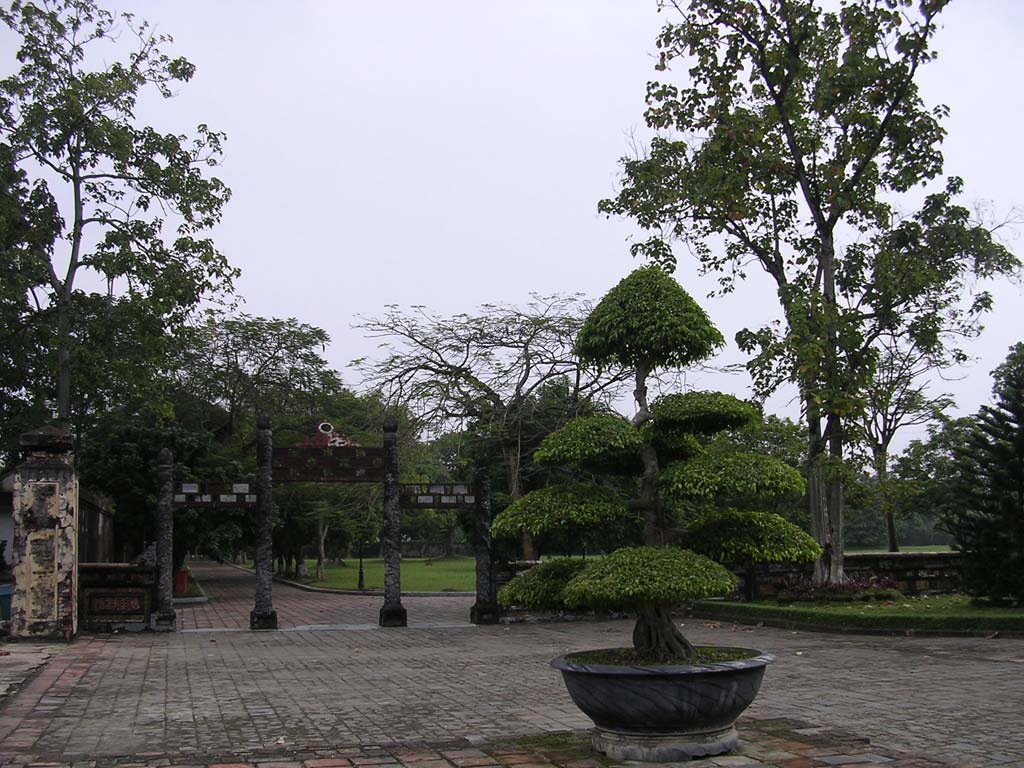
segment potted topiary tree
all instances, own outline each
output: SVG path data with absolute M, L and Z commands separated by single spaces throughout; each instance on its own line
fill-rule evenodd
M 637 412 L 631 421 L 611 414 L 577 418 L 547 437 L 535 453 L 534 461 L 557 465 L 575 465 L 596 473 L 635 477 L 634 497 L 623 498 L 617 484 L 547 487 L 523 496 L 495 518 L 492 534 L 511 537 L 525 531 L 539 538 L 552 531 L 611 524 L 633 514 L 642 520 L 644 546 L 623 548 L 576 566 L 552 566 L 516 577 L 501 593 L 500 600 L 530 608 L 570 607 L 632 611 L 636 617 L 632 648 L 605 649 L 560 657 L 551 663 L 562 673 L 572 699 L 595 723 L 594 747 L 616 759 L 671 761 L 728 752 L 737 742 L 734 720 L 753 700 L 771 656 L 752 649 L 695 647 L 684 637 L 671 617 L 674 605 L 731 593 L 737 584 L 733 573 L 709 557 L 674 545 L 685 534 L 687 522 L 700 522 L 695 537 L 708 552 L 718 553 L 700 533 L 718 513 L 715 502 L 740 500 L 746 492 L 768 493 L 771 488 L 802 491 L 800 473 L 768 457 L 732 454 L 727 459 L 730 473 L 760 467 L 753 489 L 706 476 L 705 471 L 687 472 L 687 467 L 711 467 L 700 437 L 743 425 L 759 416 L 756 407 L 726 394 L 697 392 L 668 395 L 648 404 L 648 380 L 660 368 L 687 366 L 710 356 L 724 341 L 701 308 L 670 275 L 655 266 L 635 270 L 601 300 L 584 323 L 577 340 L 577 352 L 586 363 L 623 365 L 634 371 Z M 773 559 L 803 558 L 809 552 L 799 530 L 779 517 L 770 524 L 802 545 L 772 549 Z

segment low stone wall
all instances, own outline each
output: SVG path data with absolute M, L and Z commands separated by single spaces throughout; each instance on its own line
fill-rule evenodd
M 959 591 L 962 587 L 961 566 L 961 555 L 957 552 L 899 552 L 895 553 L 861 554 L 847 554 L 844 560 L 844 569 L 848 577 L 856 579 L 867 579 L 871 577 L 888 578 L 895 582 L 898 589 L 906 595 L 951 593 Z M 757 597 L 771 597 L 792 583 L 811 578 L 811 566 L 801 567 L 772 565 L 759 567 L 757 574 Z M 738 595 L 745 595 L 746 572 L 737 568 L 736 573 L 740 580 Z
M 79 568 L 79 619 L 80 629 L 85 632 L 106 633 L 117 630 L 138 631 L 150 628 L 152 615 L 156 606 L 156 568 L 152 566 L 117 563 L 80 563 Z

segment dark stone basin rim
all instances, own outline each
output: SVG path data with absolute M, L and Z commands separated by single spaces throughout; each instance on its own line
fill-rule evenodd
M 677 674 L 693 674 L 697 673 L 712 674 L 761 667 L 776 661 L 776 657 L 772 654 L 753 649 L 721 646 L 727 650 L 745 651 L 756 655 L 750 658 L 731 661 L 692 665 L 654 666 L 589 664 L 569 661 L 564 654 L 550 661 L 550 666 L 564 672 L 574 672 L 613 676 L 663 676 Z M 616 649 L 597 649 L 591 652 Z

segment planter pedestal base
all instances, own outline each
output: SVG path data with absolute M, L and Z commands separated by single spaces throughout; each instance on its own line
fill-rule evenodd
M 645 734 L 620 732 L 597 728 L 592 739 L 594 748 L 615 761 L 669 762 L 681 762 L 696 758 L 724 754 L 734 749 L 738 741 L 737 731 L 732 725 L 726 728 L 700 732 L 661 734 Z

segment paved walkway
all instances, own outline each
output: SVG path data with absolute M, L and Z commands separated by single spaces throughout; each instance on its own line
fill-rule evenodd
M 209 603 L 185 605 L 177 608 L 179 627 L 184 630 L 236 629 L 248 631 L 250 613 L 254 604 L 255 577 L 251 572 L 198 559 L 188 565 L 210 599 Z M 376 627 L 383 598 L 378 596 L 344 595 L 303 591 L 275 581 L 273 585 L 273 598 L 280 628 L 330 627 L 352 629 Z M 403 596 L 410 627 L 444 627 L 468 625 L 470 608 L 474 601 L 473 597 L 452 595 L 432 597 Z
M 360 746 L 362 758 L 395 763 L 397 751 L 366 756 L 368 748 L 411 743 L 502 743 L 517 735 L 583 729 L 591 725 L 570 701 L 558 676 L 546 661 L 568 650 L 628 644 L 631 624 L 623 621 L 473 627 L 378 629 L 373 624 L 380 598 L 312 594 L 275 585 L 275 605 L 293 627 L 290 631 L 260 633 L 233 631 L 250 608 L 217 606 L 219 588 L 226 604 L 252 577 L 223 566 L 209 571 L 214 601 L 189 620 L 197 627 L 222 621 L 221 631 L 82 638 L 68 647 L 0 708 L 0 755 L 28 759 L 79 760 L 90 757 L 148 753 L 154 764 L 206 764 L 203 756 L 243 752 L 240 762 L 254 762 L 260 750 L 286 749 L 294 767 L 302 760 L 352 759 L 331 750 Z M 743 629 L 692 620 L 684 629 L 697 642 L 763 648 L 778 656 L 752 709 L 743 733 L 757 752 L 714 764 L 800 767 L 839 764 L 838 755 L 854 756 L 859 764 L 926 765 L 886 750 L 905 750 L 960 766 L 1024 766 L 1024 640 L 890 638 L 797 633 L 769 628 Z M 857 753 L 828 733 L 836 727 L 872 740 Z M 491 762 L 460 764 L 443 756 L 418 768 L 471 768 Z M 310 629 L 311 618 L 365 629 Z M 431 625 L 427 603 L 416 613 L 409 598 L 410 618 Z M 771 735 L 778 722 L 791 732 Z

